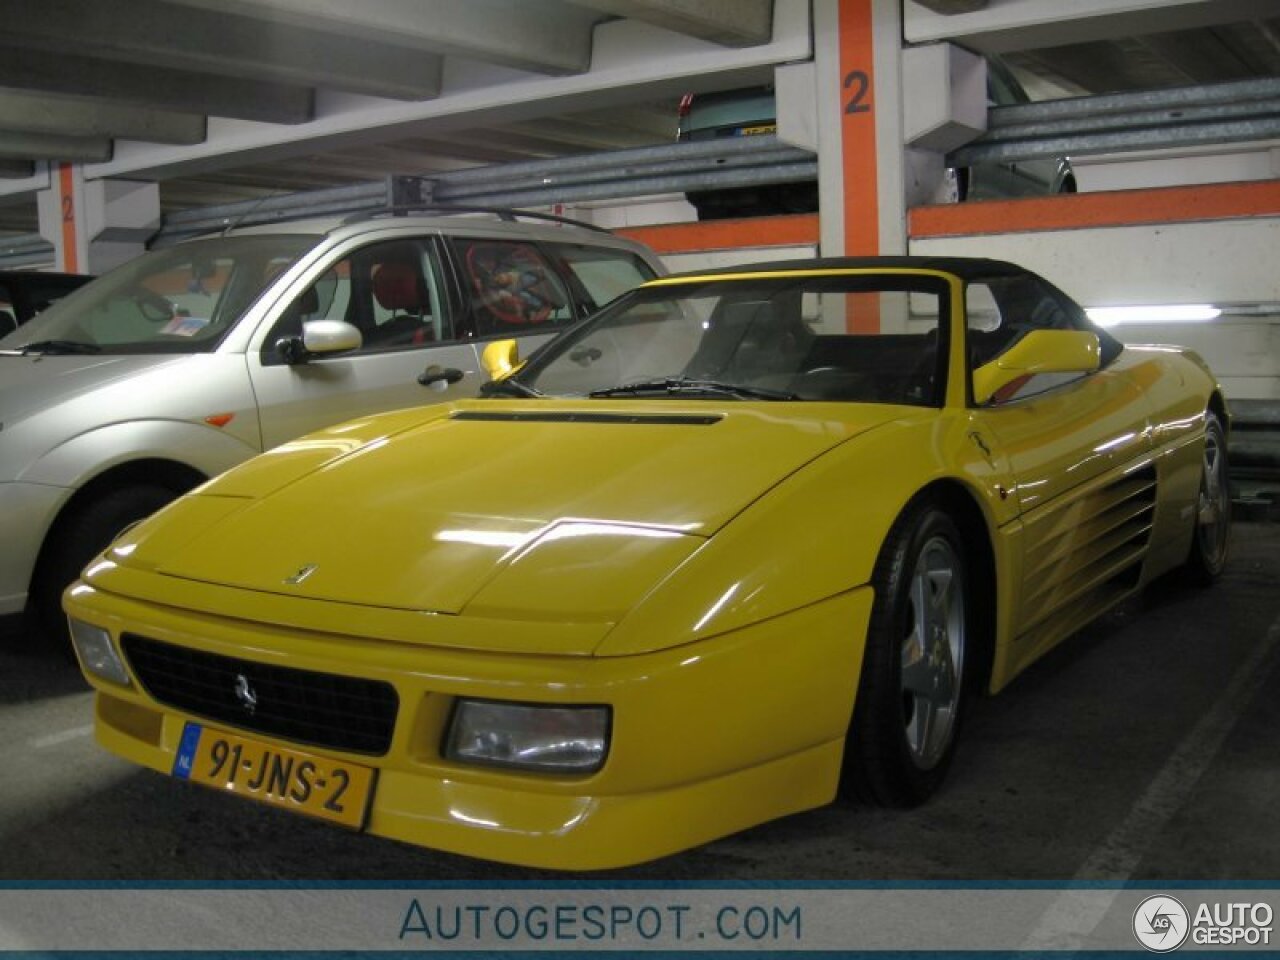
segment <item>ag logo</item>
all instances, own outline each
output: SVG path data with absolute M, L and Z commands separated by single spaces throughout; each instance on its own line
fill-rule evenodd
M 1162 953 L 1173 951 L 1184 943 L 1189 933 L 1190 917 L 1184 906 L 1175 898 L 1165 895 L 1156 895 L 1147 898 L 1138 906 L 1133 917 L 1133 928 L 1135 936 L 1144 947 L 1153 952 Z

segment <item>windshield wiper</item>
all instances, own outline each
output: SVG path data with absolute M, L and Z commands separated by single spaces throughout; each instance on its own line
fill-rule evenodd
M 759 388 L 712 380 L 680 377 L 669 377 L 632 383 L 592 391 L 587 395 L 592 398 L 605 398 L 621 396 L 663 393 L 670 395 L 684 395 L 699 394 L 732 397 L 736 399 L 782 401 L 802 399 L 797 395 L 789 392 Z
M 69 340 L 55 340 L 34 341 L 24 345 L 12 352 L 22 355 L 40 354 L 45 355 L 74 354 L 95 354 L 100 353 L 102 348 L 98 345 Z
M 490 380 L 481 385 L 478 392 L 481 397 L 496 396 L 537 397 L 544 396 L 541 392 L 512 377 L 500 380 Z

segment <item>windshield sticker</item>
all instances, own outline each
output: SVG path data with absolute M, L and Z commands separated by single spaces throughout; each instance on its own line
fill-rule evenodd
M 176 336 L 191 337 L 199 333 L 211 322 L 205 318 L 185 316 L 176 316 L 159 331 L 163 334 Z

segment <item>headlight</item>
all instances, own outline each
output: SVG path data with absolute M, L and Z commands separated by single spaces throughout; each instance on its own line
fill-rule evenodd
M 603 706 L 551 706 L 462 699 L 456 703 L 445 747 L 445 757 L 458 761 L 520 769 L 575 773 L 594 772 L 603 765 L 608 751 L 610 708 Z
M 70 623 L 70 631 L 73 643 L 85 670 L 109 681 L 126 686 L 130 684 L 129 675 L 108 631 L 99 627 L 71 618 Z

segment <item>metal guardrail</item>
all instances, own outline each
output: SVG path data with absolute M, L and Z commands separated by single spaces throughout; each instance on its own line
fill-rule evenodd
M 48 265 L 54 262 L 54 247 L 38 233 L 0 237 L 0 267 L 11 269 L 18 269 Z
M 429 177 L 393 177 L 383 181 L 278 196 L 180 212 L 167 216 L 152 246 L 164 246 L 197 234 L 242 226 L 329 215 L 347 215 L 394 206 L 425 205 L 514 208 L 748 185 L 800 182 L 817 177 L 817 163 L 812 153 L 780 143 L 775 136 L 756 136 L 690 143 L 680 143 L 480 167 Z
M 948 154 L 948 164 L 961 167 L 982 163 L 1008 163 L 1026 160 L 1124 152 L 1182 146 L 1266 140 L 1280 136 L 1280 77 L 1164 90 L 1074 98 L 990 108 L 986 134 Z
M 811 153 L 784 144 L 772 135 L 680 143 L 482 167 L 445 173 L 431 178 L 401 177 L 177 212 L 166 216 L 151 245 L 165 246 L 195 235 L 241 226 L 318 216 L 342 216 L 406 204 L 522 207 L 712 189 L 809 181 L 817 177 L 817 161 Z M 1164 147 L 1280 138 L 1280 77 L 1186 88 L 1066 99 L 991 108 L 988 133 L 947 156 L 953 166 L 1153 149 Z M 15 267 L 49 262 L 50 244 L 35 234 L 0 240 L 0 266 Z
M 393 189 L 390 181 L 382 180 L 323 189 L 264 196 L 258 199 L 179 211 L 166 215 L 159 230 L 148 245 L 153 248 L 167 246 L 198 235 L 227 230 L 237 227 L 324 216 L 339 216 L 390 206 Z

